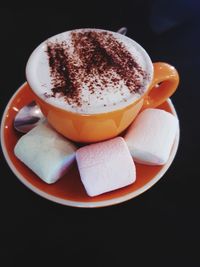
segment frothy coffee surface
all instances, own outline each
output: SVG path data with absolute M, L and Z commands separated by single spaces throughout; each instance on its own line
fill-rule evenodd
M 138 45 L 134 45 L 132 40 L 119 34 L 101 30 L 86 29 L 82 30 L 76 30 L 63 33 L 48 39 L 43 45 L 43 49 L 41 53 L 35 53 L 37 62 L 35 70 L 37 78 L 40 84 L 37 90 L 33 88 L 43 99 L 48 102 L 70 111 L 87 114 L 94 114 L 114 110 L 125 106 L 139 98 L 144 93 L 151 78 L 148 69 L 149 64 L 142 50 Z

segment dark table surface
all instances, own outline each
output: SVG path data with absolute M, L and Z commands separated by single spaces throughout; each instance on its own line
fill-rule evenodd
M 1 260 L 5 259 L 3 266 L 63 266 L 78 266 L 78 262 L 85 266 L 146 266 L 200 266 L 199 253 L 200 229 L 199 204 L 199 161 L 198 152 L 200 148 L 199 143 L 199 99 L 200 95 L 199 82 L 200 58 L 200 22 L 199 15 L 200 11 L 197 1 L 172 1 L 155 1 L 129 1 L 118 4 L 114 1 L 112 5 L 104 2 L 85 4 L 73 3 L 66 8 L 42 8 L 38 9 L 8 8 L 0 9 L 1 82 L 0 105 L 2 115 L 5 107 L 10 98 L 16 90 L 25 80 L 25 65 L 30 54 L 37 45 L 48 37 L 63 31 L 77 28 L 92 27 L 106 29 L 115 31 L 122 26 L 128 27 L 128 36 L 140 43 L 147 50 L 153 61 L 165 61 L 175 66 L 179 71 L 181 80 L 179 88 L 172 98 L 180 120 L 181 137 L 178 152 L 172 165 L 163 178 L 149 190 L 136 198 L 115 206 L 97 209 L 81 209 L 64 206 L 51 202 L 37 195 L 25 187 L 15 176 L 9 168 L 1 151 L 1 190 L 0 194 L 1 206 L 1 213 L 0 224 Z

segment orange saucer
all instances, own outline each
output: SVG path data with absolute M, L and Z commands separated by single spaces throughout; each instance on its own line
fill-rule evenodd
M 57 182 L 55 184 L 49 185 L 40 180 L 34 173 L 15 157 L 14 152 L 14 147 L 21 135 L 13 127 L 13 121 L 18 111 L 24 106 L 33 100 L 29 90 L 25 90 L 27 85 L 25 82 L 16 92 L 8 103 L 3 115 L 1 126 L 1 140 L 3 152 L 8 164 L 14 173 L 23 184 L 39 195 L 49 200 L 65 205 L 77 207 L 100 207 L 112 205 L 131 199 L 144 192 L 156 183 L 164 174 L 170 166 L 176 154 L 179 142 L 179 130 L 177 133 L 175 141 L 168 162 L 162 166 L 149 166 L 136 163 L 137 178 L 135 183 L 126 187 L 94 197 L 89 197 L 86 193 L 80 179 L 79 172 L 75 163 L 65 176 L 63 177 Z M 170 99 L 163 104 L 159 108 L 167 111 L 177 116 L 176 111 Z

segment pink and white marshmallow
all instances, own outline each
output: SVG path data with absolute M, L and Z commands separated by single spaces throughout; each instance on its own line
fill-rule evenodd
M 76 151 L 76 157 L 80 174 L 81 180 L 89 196 L 96 196 L 104 193 L 110 191 L 124 187 L 133 183 L 136 179 L 136 171 L 134 163 L 130 153 L 128 149 L 127 145 L 122 137 L 118 137 L 116 138 L 102 142 L 85 146 L 81 148 Z
M 160 109 L 147 109 L 140 113 L 128 130 L 124 138 L 135 161 L 139 163 L 150 165 L 163 165 L 168 161 L 173 144 L 175 140 L 176 135 L 179 125 L 178 119 L 170 113 Z

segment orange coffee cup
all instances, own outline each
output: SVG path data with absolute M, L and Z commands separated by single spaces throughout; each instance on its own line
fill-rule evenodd
M 155 63 L 149 61 L 150 67 L 153 71 L 152 80 L 147 86 L 148 87 L 145 92 L 140 98 L 124 107 L 120 108 L 116 108 L 116 110 L 94 114 L 85 114 L 69 111 L 46 101 L 36 93 L 36 84 L 32 72 L 34 58 L 36 55 L 35 51 L 31 56 L 26 69 L 27 80 L 31 91 L 35 100 L 50 124 L 60 133 L 69 139 L 77 142 L 90 143 L 104 140 L 115 137 L 125 130 L 130 125 L 141 110 L 148 108 L 155 108 L 161 104 L 174 93 L 177 88 L 179 81 L 179 75 L 174 67 L 166 63 L 161 62 Z M 143 48 L 143 53 L 147 53 L 146 52 Z

